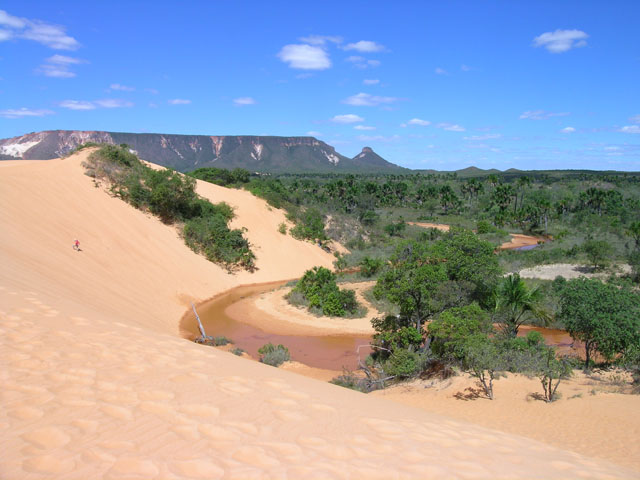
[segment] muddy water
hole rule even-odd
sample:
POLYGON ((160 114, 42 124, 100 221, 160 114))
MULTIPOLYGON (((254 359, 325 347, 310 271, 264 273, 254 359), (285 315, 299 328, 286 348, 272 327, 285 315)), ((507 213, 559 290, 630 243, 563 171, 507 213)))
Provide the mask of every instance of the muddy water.
MULTIPOLYGON (((279 335, 268 332, 268 324, 261 329, 236 320, 227 314, 227 308, 240 300, 250 296, 256 296, 280 287, 286 282, 273 283, 236 287, 198 306, 198 312, 208 335, 215 336, 225 336, 233 340, 236 346, 245 350, 255 359, 259 358, 258 349, 266 343, 283 344, 289 349, 292 359, 312 367, 332 370, 357 369, 357 357, 356 350, 358 346, 368 344, 371 338, 364 336, 342 335, 316 336, 279 335)), ((519 336, 525 336, 529 330, 535 330, 541 333, 545 339, 545 344, 557 347, 559 353, 580 352, 580 345, 576 344, 566 331, 540 327, 520 326, 519 336)), ((190 338, 198 337, 197 323, 192 312, 184 316, 181 322, 181 328, 184 335, 190 338)), ((363 360, 369 352, 369 349, 363 347, 360 352, 363 360)))
MULTIPOLYGON (((282 286, 285 282, 272 283, 237 287, 214 298, 197 307, 199 315, 208 336, 225 336, 233 340, 236 347, 244 349, 255 359, 259 358, 258 349, 266 343, 282 344, 289 349, 292 359, 312 367, 334 370, 351 369, 357 368, 357 346, 369 344, 369 337, 345 335, 315 336, 279 335, 268 333, 268 324, 262 330, 234 319, 226 313, 228 307, 238 301, 249 296, 256 296, 282 286)), ((193 313, 185 315, 180 323, 184 334, 191 334, 191 338, 198 336, 197 324, 193 313)), ((369 352, 367 348, 360 348, 361 358, 365 358, 369 352)))

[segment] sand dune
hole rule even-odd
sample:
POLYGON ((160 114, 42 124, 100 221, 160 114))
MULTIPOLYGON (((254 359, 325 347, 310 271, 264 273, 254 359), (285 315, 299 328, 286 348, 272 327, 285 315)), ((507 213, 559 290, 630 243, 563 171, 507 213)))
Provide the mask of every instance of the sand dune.
POLYGON ((237 207, 237 225, 247 226, 249 239, 257 246, 259 272, 232 276, 186 249, 175 230, 95 188, 80 166, 82 154, 64 160, 0 163, 0 362, 0 479, 55 479, 382 478, 632 478, 634 471, 520 437, 453 420, 305 378, 178 338, 178 322, 190 300, 200 300, 238 284, 295 277, 312 265, 330 265, 332 258, 317 247, 278 234, 277 225, 284 215, 245 193, 199 184, 198 191, 216 201, 224 200, 237 207), (76 253, 70 246, 77 236, 83 250, 76 253))

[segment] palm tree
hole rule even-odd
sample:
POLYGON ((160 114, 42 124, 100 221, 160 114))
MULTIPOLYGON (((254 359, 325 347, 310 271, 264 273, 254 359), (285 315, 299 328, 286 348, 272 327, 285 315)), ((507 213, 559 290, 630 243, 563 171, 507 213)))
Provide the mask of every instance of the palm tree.
POLYGON ((542 321, 546 326, 550 321, 550 315, 544 308, 542 303, 543 297, 543 293, 539 287, 529 288, 526 284, 520 277, 518 273, 514 273, 504 278, 497 289, 495 308, 502 328, 505 333, 512 337, 516 337, 520 326, 529 318, 533 318, 542 321))

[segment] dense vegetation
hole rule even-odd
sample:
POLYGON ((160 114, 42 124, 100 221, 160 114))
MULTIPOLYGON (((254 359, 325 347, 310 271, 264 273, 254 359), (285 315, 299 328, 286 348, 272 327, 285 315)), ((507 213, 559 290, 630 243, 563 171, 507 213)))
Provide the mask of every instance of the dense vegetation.
MULTIPOLYGON (((236 183, 285 211, 295 226, 291 235, 316 241, 339 240, 352 251, 349 255, 336 257, 337 268, 360 267, 356 277, 376 279, 371 298, 389 313, 374 320, 374 353, 360 364, 366 377, 344 373, 335 383, 366 391, 389 382, 431 372, 445 373, 459 368, 476 377, 488 397, 493 397, 493 382, 507 371, 539 377, 545 401, 556 399, 558 385, 580 362, 559 358, 535 331, 518 338, 521 324, 548 325, 567 329, 574 339, 585 342, 585 368, 616 363, 637 369, 640 383, 640 326, 638 313, 640 270, 640 175, 599 172, 513 172, 464 177, 453 174, 361 175, 251 175, 236 183), (560 262, 585 264, 593 271, 604 271, 617 263, 630 263, 632 275, 618 279, 560 282, 528 281, 513 273, 526 266, 560 262), (508 232, 521 232, 552 240, 527 251, 495 251, 496 246, 509 239, 508 232), (422 221, 457 226, 446 233, 409 224, 422 221)), ((300 282, 297 292, 302 294, 313 275, 300 282)), ((321 297, 315 290, 314 305, 323 310, 321 297)), ((340 304, 333 297, 328 305, 340 304)))
POLYGON ((312 311, 321 312, 323 315, 343 317, 349 315, 355 315, 358 311, 358 304, 356 300, 354 290, 340 289, 336 282, 336 275, 325 267, 314 267, 313 269, 306 271, 304 275, 297 283, 295 287, 290 293, 288 297, 291 303, 306 305, 312 311))
POLYGON ((195 180, 168 169, 155 170, 142 163, 135 154, 130 151, 126 145, 104 145, 90 155, 85 165, 88 174, 97 180, 102 180, 108 183, 111 193, 126 201, 137 208, 148 211, 159 217, 166 224, 181 224, 185 241, 194 251, 204 254, 210 261, 220 263, 230 270, 239 267, 253 271, 255 257, 242 231, 229 229, 228 223, 233 217, 233 210, 225 203, 213 204, 197 195, 195 191, 195 180))

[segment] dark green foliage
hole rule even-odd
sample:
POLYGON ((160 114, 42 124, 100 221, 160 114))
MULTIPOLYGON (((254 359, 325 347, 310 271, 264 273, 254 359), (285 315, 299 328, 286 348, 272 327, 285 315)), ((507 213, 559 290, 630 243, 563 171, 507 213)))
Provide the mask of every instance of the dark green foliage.
POLYGON ((473 303, 463 307, 451 308, 441 313, 429 324, 427 329, 431 342, 430 346, 434 354, 440 358, 459 362, 463 361, 465 354, 464 345, 468 338, 478 335, 485 336, 493 332, 493 326, 488 313, 480 308, 477 303, 473 303))
POLYGON ((324 230, 324 217, 316 208, 310 208, 305 210, 297 216, 296 222, 296 226, 291 229, 290 232, 293 237, 298 239, 325 240, 326 236, 324 230))
POLYGON ((193 177, 202 180, 222 186, 239 185, 248 183, 250 179, 250 171, 240 168, 236 168, 232 170, 210 167, 208 168, 199 168, 187 174, 193 177))
POLYGON ((374 289, 374 295, 378 298, 385 297, 400 307, 400 316, 408 320, 420 333, 424 322, 433 312, 433 298, 439 284, 447 280, 446 269, 441 258, 433 254, 432 248, 422 243, 408 241, 400 244, 391 259, 391 264, 388 270, 381 275, 374 289))
POLYGON ((384 227, 384 231, 390 236, 394 236, 401 237, 406 228, 406 223, 402 219, 398 221, 388 224, 384 227))
POLYGON ((233 217, 233 210, 225 203, 213 204, 195 194, 195 179, 184 176, 170 169, 155 170, 146 166, 125 146, 104 145, 90 156, 86 167, 94 177, 107 179, 111 185, 112 192, 138 209, 147 209, 166 223, 184 222, 183 233, 186 242, 194 251, 203 253, 210 261, 222 263, 230 270, 237 265, 250 270, 254 269, 254 255, 242 231, 228 229, 228 223, 233 217))
POLYGON ((272 342, 264 345, 258 349, 258 353, 261 355, 260 362, 276 367, 280 366, 283 363, 290 360, 290 354, 288 349, 281 344, 277 345, 273 345, 272 342))
POLYGON ((383 364, 384 371, 389 375, 396 377, 408 377, 417 372, 420 366, 420 357, 416 352, 406 349, 398 349, 393 351, 393 352, 383 364))
POLYGON ((609 265, 611 256, 613 252, 613 248, 607 241, 591 239, 586 241, 585 241, 582 247, 590 263, 596 270, 605 268, 609 265))
POLYGON ((624 353, 628 349, 640 345, 640 294, 627 288, 621 288, 593 279, 580 278, 569 281, 559 287, 561 310, 560 315, 563 320, 567 330, 573 338, 579 340, 585 344, 585 369, 589 368, 591 358, 596 351, 610 362, 616 355, 624 353))
POLYGON ((490 296, 497 284, 502 272, 492 244, 481 239, 471 231, 454 228, 435 244, 433 256, 443 259, 443 264, 449 279, 458 282, 468 282, 473 285, 473 299, 477 301, 482 305, 486 305, 490 296))
POLYGON ((381 349, 376 352, 375 356, 385 358, 395 351, 401 349, 405 349, 418 350, 423 341, 422 332, 415 327, 406 317, 400 316, 389 315, 382 318, 374 318, 371 322, 373 327, 376 332, 373 337, 373 343, 381 349))
POLYGON ((365 277, 369 278, 373 276, 379 272, 383 266, 383 260, 378 258, 373 258, 366 256, 360 261, 360 273, 365 277))
POLYGON ((254 255, 250 248, 249 243, 243 235, 243 231, 236 229, 230 230, 227 225, 227 220, 220 214, 203 217, 197 217, 186 221, 183 232, 186 243, 195 251, 204 254, 209 261, 222 263, 230 267, 236 264, 249 270, 254 269, 254 255))
POLYGON ((237 347, 236 347, 231 350, 230 350, 233 354, 238 356, 242 356, 243 353, 245 353, 245 350, 241 348, 237 347))
POLYGON ((505 277, 499 284, 497 289, 495 305, 496 319, 501 325, 503 331, 507 336, 516 337, 520 326, 529 319, 535 319, 547 324, 550 320, 550 315, 547 311, 544 305, 544 295, 542 289, 537 286, 530 289, 523 280, 517 273, 505 277))
POLYGON ((336 283, 336 277, 334 273, 323 267, 314 267, 313 269, 307 270, 292 292, 300 294, 309 302, 309 308, 316 308, 321 310, 324 315, 331 316, 338 316, 342 317, 356 312, 358 308, 354 291, 345 289, 340 290, 336 283))

